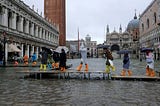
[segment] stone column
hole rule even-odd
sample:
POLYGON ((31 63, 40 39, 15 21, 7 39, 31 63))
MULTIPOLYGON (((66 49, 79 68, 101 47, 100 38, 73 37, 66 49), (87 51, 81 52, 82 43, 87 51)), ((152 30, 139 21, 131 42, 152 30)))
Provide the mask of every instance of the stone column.
POLYGON ((12 29, 16 29, 16 23, 17 25, 16 20, 17 14, 13 12, 12 13, 12 29))
POLYGON ((40 26, 39 31, 39 36, 38 34, 39 38, 42 38, 42 28, 40 26))
POLYGON ((35 36, 38 37, 38 27, 39 26, 35 25, 35 36))
POLYGON ((34 46, 32 46, 31 56, 32 54, 33 56, 34 50, 34 46))
POLYGON ((30 23, 32 24, 31 33, 31 35, 34 36, 34 23, 30 23))
POLYGON ((8 43, 6 43, 5 46, 5 54, 6 52, 5 56, 5 60, 7 63, 8 57, 8 43))
POLYGON ((25 51, 25 56, 26 54, 29 58, 29 45, 27 45, 27 49, 25 51))
POLYGON ((4 19, 5 13, 5 9, 2 5, 1 7, 2 9, 2 13, 0 15, 0 24, 3 25, 4 25, 4 19))
POLYGON ((8 26, 8 9, 4 7, 3 6, 4 11, 3 9, 4 12, 2 21, 2 25, 6 26, 7 28, 8 26))
POLYGON ((51 38, 51 33, 49 32, 48 36, 48 40, 51 41, 50 36, 51 38))
POLYGON ((30 21, 26 20, 25 30, 26 32, 25 33, 29 34, 29 22, 30 21))
POLYGON ((24 18, 22 17, 20 17, 19 29, 21 29, 19 31, 23 32, 23 26, 24 18))
POLYGON ((37 55, 39 55, 38 48, 37 46, 36 49, 36 51, 37 59, 40 57, 37 55))
POLYGON ((24 45, 22 43, 21 45, 21 57, 25 56, 24 55, 23 53, 24 49, 24 45))
POLYGON ((45 30, 43 28, 43 33, 42 38, 45 39, 45 30))

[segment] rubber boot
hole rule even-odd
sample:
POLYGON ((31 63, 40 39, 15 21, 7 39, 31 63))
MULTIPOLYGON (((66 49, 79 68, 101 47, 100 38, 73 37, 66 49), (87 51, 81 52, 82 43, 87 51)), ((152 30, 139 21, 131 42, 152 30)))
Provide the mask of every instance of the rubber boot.
POLYGON ((124 70, 122 70, 120 75, 122 76, 126 76, 126 71, 124 70))
POLYGON ((113 65, 109 66, 111 67, 112 71, 115 71, 115 66, 111 66, 113 65))
POLYGON ((81 71, 82 65, 81 63, 77 68, 77 71, 81 71))
POLYGON ((88 72, 88 64, 85 64, 85 71, 88 72))
POLYGON ((67 71, 66 70, 64 66, 63 68, 63 72, 67 71))
POLYGON ((46 71, 46 64, 44 64, 44 69, 42 70, 46 71))
POLYGON ((147 66, 146 71, 146 76, 149 76, 150 72, 149 66, 147 66))
POLYGON ((55 68, 58 69, 59 67, 59 63, 57 63, 59 62, 55 63, 55 68))
POLYGON ((55 63, 52 63, 52 68, 55 68, 55 63))
POLYGON ((110 66, 108 65, 106 65, 106 71, 105 69, 106 73, 108 73, 109 75, 110 71, 110 66))
POLYGON ((17 60, 16 62, 15 60, 14 65, 17 66, 18 64, 17 60))
POLYGON ((61 66, 60 71, 63 71, 64 69, 64 67, 62 67, 61 66))
POLYGON ((128 70, 128 76, 132 76, 132 71, 130 70, 128 70))
POLYGON ((43 68, 43 64, 40 64, 40 70, 41 72, 43 68))
POLYGON ((150 75, 151 77, 155 77, 155 71, 151 69, 150 71, 150 75))
POLYGON ((34 62, 33 61, 32 66, 35 66, 36 64, 36 62, 34 62))

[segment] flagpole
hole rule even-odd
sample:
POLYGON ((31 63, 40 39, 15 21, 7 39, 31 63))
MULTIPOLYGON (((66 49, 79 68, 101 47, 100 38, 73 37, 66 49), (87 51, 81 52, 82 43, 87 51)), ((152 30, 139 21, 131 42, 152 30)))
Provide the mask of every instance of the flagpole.
POLYGON ((79 27, 78 29, 78 55, 79 53, 79 27))

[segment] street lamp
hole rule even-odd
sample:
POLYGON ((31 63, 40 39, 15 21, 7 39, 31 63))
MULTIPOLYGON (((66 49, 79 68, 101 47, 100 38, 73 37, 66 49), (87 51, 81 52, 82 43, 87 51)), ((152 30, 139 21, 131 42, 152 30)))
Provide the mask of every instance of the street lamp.
POLYGON ((3 43, 4 47, 4 57, 3 66, 5 67, 6 66, 6 62, 5 58, 6 54, 5 48, 6 44, 6 32, 4 30, 3 35, 4 39, 3 43))

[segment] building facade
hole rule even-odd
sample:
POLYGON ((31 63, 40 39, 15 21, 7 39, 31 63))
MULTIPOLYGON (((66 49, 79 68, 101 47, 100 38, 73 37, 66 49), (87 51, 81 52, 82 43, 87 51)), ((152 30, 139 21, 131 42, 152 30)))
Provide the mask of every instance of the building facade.
POLYGON ((65 7, 66 9, 65 4, 66 0, 44 0, 44 13, 45 17, 52 21, 54 23, 58 25, 59 27, 59 33, 60 31, 59 38, 60 38, 59 41, 59 45, 63 46, 66 45, 66 15, 65 10, 66 12, 65 7))
POLYGON ((23 1, 19 0, 1 0, 0 3, 0 43, 3 47, 4 41, 4 37, 7 40, 4 49, 5 47, 5 60, 7 61, 9 57, 8 46, 8 45, 12 44, 20 47, 21 51, 19 54, 19 56, 23 57, 25 55, 31 56, 34 52, 38 55, 39 53, 42 49, 42 47, 52 48, 53 49, 57 47, 58 46, 59 34, 57 27, 49 23, 48 20, 45 19, 40 15, 24 3, 23 1), (5 31, 5 35, 4 33, 5 31))
POLYGON ((131 55, 130 53, 131 58, 139 58, 139 50, 140 52, 139 43, 139 20, 136 15, 136 12, 134 18, 130 21, 129 22, 125 31, 123 33, 122 28, 120 24, 119 31, 120 32, 118 32, 114 30, 114 31, 110 33, 109 31, 109 27, 107 24, 106 39, 106 44, 113 53, 115 56, 116 58, 116 52, 122 50, 127 50, 131 51, 131 55))
POLYGON ((118 33, 115 29, 114 31, 110 33, 109 31, 109 27, 107 24, 106 42, 106 44, 112 52, 114 56, 114 57, 118 57, 116 55, 117 51, 124 50, 131 50, 132 48, 132 37, 129 32, 126 31, 122 32, 122 28, 120 24, 119 31, 118 33))
POLYGON ((152 48, 154 49, 154 53, 155 59, 159 59, 160 53, 159 55, 159 50, 158 46, 160 45, 160 25, 159 27, 160 23, 160 0, 153 0, 151 3, 144 11, 140 16, 140 25, 139 23, 140 31, 140 47, 143 48, 143 47, 152 48))

